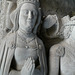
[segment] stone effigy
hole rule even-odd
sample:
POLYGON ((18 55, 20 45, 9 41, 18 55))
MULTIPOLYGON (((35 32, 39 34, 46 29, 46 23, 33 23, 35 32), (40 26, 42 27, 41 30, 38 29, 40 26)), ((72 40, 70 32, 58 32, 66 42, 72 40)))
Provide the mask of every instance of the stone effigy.
POLYGON ((42 42, 37 36, 37 34, 36 36, 38 26, 40 23, 41 17, 40 17, 41 15, 39 5, 39 0, 25 0, 21 2, 17 7, 11 14, 10 18, 12 23, 13 23, 13 27, 9 33, 5 36, 1 44, 0 49, 0 75, 46 75, 47 73, 47 67, 46 58, 44 46, 42 42))
POLYGON ((62 22, 64 26, 60 28, 63 28, 64 30, 62 32, 63 37, 64 35, 64 40, 58 44, 55 45, 51 47, 50 51, 49 60, 49 75, 75 75, 75 45, 74 47, 75 41, 75 17, 70 18, 69 16, 66 16, 62 18, 62 22))

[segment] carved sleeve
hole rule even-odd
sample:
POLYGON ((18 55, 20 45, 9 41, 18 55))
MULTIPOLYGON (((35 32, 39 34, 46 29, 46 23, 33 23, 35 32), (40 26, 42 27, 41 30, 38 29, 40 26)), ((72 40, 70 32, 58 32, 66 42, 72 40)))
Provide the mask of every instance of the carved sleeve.
POLYGON ((46 58, 45 49, 43 44, 41 40, 40 41, 39 46, 39 50, 40 50, 38 54, 40 63, 42 75, 47 75, 47 62, 46 58))
POLYGON ((60 58, 56 53, 56 49, 57 51, 58 47, 59 46, 55 45, 50 49, 49 56, 49 75, 59 75, 59 69, 60 65, 59 67, 60 62, 59 64, 60 60, 60 58))

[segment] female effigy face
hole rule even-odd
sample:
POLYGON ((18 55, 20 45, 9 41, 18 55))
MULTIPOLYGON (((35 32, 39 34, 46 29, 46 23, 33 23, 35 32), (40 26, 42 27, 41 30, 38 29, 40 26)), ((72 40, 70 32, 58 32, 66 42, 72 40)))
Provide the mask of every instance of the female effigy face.
POLYGON ((32 29, 33 29, 37 19, 37 10, 35 5, 30 3, 24 3, 21 7, 20 11, 19 20, 19 27, 23 29, 24 31, 25 29, 28 33, 28 31, 32 31, 32 29))

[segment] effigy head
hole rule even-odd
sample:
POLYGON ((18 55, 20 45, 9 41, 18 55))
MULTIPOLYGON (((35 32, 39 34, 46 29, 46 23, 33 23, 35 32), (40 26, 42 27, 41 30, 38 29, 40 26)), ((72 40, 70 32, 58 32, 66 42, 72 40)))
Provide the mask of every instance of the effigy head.
POLYGON ((73 30, 75 27, 75 17, 71 17, 71 19, 69 15, 68 15, 66 16, 61 19, 62 23, 62 28, 61 26, 60 33, 59 34, 61 38, 68 39, 71 35, 73 31, 73 30))
POLYGON ((18 27, 23 27, 23 28, 26 27, 26 24, 28 26, 28 25, 31 25, 32 28, 34 28, 34 31, 36 33, 38 25, 40 24, 40 20, 41 20, 41 11, 39 6, 40 6, 39 0, 19 0, 19 2, 17 3, 17 9, 11 14, 11 20, 13 24, 16 31, 18 29, 18 27), (15 21, 15 20, 17 20, 15 21), (14 16, 15 16, 15 17, 14 16), (14 19, 15 18, 15 19, 14 19))
POLYGON ((35 6, 36 5, 34 5, 30 3, 24 3, 21 7, 19 17, 19 28, 22 28, 20 29, 27 31, 25 32, 31 31, 32 31, 32 30, 34 27, 36 23, 38 14, 37 10, 35 6))

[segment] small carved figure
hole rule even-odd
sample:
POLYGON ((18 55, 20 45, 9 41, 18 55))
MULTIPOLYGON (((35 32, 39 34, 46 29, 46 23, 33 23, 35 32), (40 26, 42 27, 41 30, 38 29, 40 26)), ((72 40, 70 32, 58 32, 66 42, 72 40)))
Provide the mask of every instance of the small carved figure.
POLYGON ((47 66, 45 52, 44 46, 42 42, 37 36, 36 34, 38 25, 39 25, 41 18, 39 6, 39 0, 24 0, 11 15, 11 20, 14 25, 13 29, 10 33, 9 32, 3 40, 0 47, 1 51, 0 49, 0 75, 46 75, 47 73, 47 66), (15 14, 15 18, 14 16, 15 14), (38 61, 38 65, 37 63, 38 61))
POLYGON ((64 40, 58 44, 55 45, 51 47, 50 51, 49 60, 49 75, 75 75, 75 17, 70 18, 69 16, 66 16, 62 18, 62 21, 64 25, 64 31, 62 32, 64 36, 64 40))

